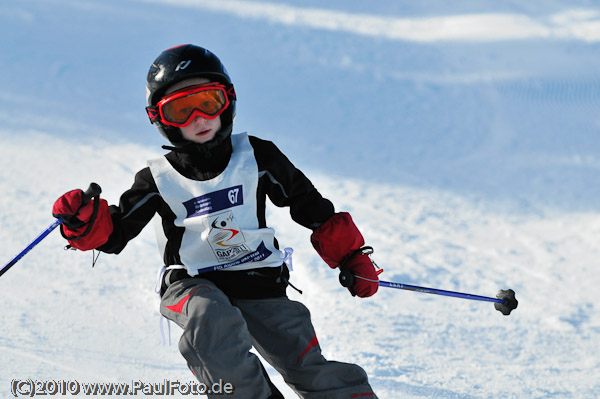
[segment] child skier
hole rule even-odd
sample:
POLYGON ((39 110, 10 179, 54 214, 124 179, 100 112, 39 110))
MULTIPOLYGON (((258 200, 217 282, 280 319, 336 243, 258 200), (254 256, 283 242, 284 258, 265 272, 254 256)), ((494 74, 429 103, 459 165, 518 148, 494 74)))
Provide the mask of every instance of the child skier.
POLYGON ((82 190, 73 190, 63 195, 54 203, 53 216, 62 218, 61 232, 73 247, 82 250, 96 249, 106 253, 119 254, 129 241, 138 235, 157 212, 161 219, 160 232, 165 240, 158 240, 166 268, 161 278, 161 313, 184 329, 178 347, 197 379, 208 386, 220 380, 234 385, 234 397, 249 399, 284 398, 269 379, 260 361, 250 350, 252 346, 281 374, 288 385, 302 398, 376 398, 363 369, 356 365, 329 361, 322 356, 308 310, 300 303, 286 297, 289 273, 275 236, 265 219, 266 195, 276 205, 289 207, 293 221, 312 230, 311 241, 317 252, 332 269, 342 265, 357 277, 355 285, 349 289, 353 296, 368 297, 378 290, 378 277, 370 258, 360 251, 365 241, 348 213, 336 213, 331 202, 321 196, 304 174, 295 167, 272 142, 243 134, 231 134, 236 110, 236 95, 229 75, 218 57, 206 49, 192 45, 183 45, 163 51, 150 67, 147 77, 147 112, 150 120, 171 144, 166 155, 148 162, 148 166, 137 173, 132 187, 121 196, 119 206, 109 206, 104 199, 97 199, 82 206, 82 190))

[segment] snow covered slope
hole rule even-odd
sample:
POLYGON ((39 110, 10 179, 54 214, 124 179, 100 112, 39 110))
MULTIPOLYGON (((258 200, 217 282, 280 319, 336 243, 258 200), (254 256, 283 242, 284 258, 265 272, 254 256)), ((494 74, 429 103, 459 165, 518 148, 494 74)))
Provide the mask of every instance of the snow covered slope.
MULTIPOLYGON (((236 128, 275 141, 339 209, 351 212, 384 271, 381 279, 490 296, 502 288, 514 288, 520 307, 505 318, 490 304, 382 288, 372 299, 352 299, 309 245, 309 231, 292 223, 285 209, 269 208, 269 217, 281 244, 295 248, 292 280, 305 294, 288 293, 311 308, 321 347, 328 358, 362 364, 380 398, 594 398, 600 396, 600 315, 595 293, 600 282, 599 257, 600 77, 600 7, 592 1, 469 2, 347 1, 286 0, 281 2, 156 0, 102 1, 25 0, 0 6, 3 29, 0 102, 0 188, 0 248, 6 263, 51 222, 50 208, 62 192, 97 181, 109 203, 115 203, 147 159, 160 154, 163 140, 144 117, 144 83, 148 65, 161 50, 188 41, 213 49, 228 66, 240 98, 236 128)), ((12 379, 75 380, 81 382, 194 381, 176 347, 161 345, 154 281, 160 262, 151 225, 118 256, 102 255, 92 269, 92 254, 63 250, 64 242, 56 231, 0 279, 0 397, 9 397, 12 379)), ((289 399, 295 397, 272 368, 268 370, 289 399)), ((179 331, 173 326, 172 339, 176 343, 179 331)))

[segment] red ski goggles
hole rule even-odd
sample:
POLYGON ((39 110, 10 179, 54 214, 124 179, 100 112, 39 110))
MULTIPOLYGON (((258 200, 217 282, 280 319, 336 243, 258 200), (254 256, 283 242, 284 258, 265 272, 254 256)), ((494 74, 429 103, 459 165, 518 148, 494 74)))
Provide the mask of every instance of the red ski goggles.
POLYGON ((222 84, 212 82, 204 84, 191 86, 174 92, 165 96, 158 102, 156 106, 147 106, 146 110, 151 123, 155 123, 157 120, 166 125, 177 127, 182 127, 186 126, 197 116, 209 119, 213 119, 221 115, 226 108, 230 105, 230 100, 235 100, 235 92, 232 85, 226 86, 222 84))

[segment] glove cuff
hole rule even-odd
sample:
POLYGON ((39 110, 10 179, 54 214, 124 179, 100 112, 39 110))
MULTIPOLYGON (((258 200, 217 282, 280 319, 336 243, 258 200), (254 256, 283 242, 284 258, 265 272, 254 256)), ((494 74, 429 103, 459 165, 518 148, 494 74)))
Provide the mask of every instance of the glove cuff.
POLYGON ((322 225, 313 232, 311 236, 311 242, 316 251, 321 257, 331 268, 335 268, 351 253, 361 248, 364 244, 364 238, 354 223, 349 213, 345 212, 335 214, 322 225))

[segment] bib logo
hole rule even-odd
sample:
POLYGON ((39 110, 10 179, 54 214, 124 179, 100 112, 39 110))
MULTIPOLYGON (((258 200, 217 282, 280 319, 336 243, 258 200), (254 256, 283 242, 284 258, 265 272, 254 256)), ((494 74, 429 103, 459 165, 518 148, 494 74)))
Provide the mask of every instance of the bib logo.
MULTIPOLYGON (((234 220, 232 212, 229 211, 208 217, 209 228, 208 241, 216 257, 219 262, 230 261, 252 251, 247 245, 243 234, 239 226, 234 220)), ((231 199, 233 194, 234 190, 231 190, 229 194, 231 199)))

